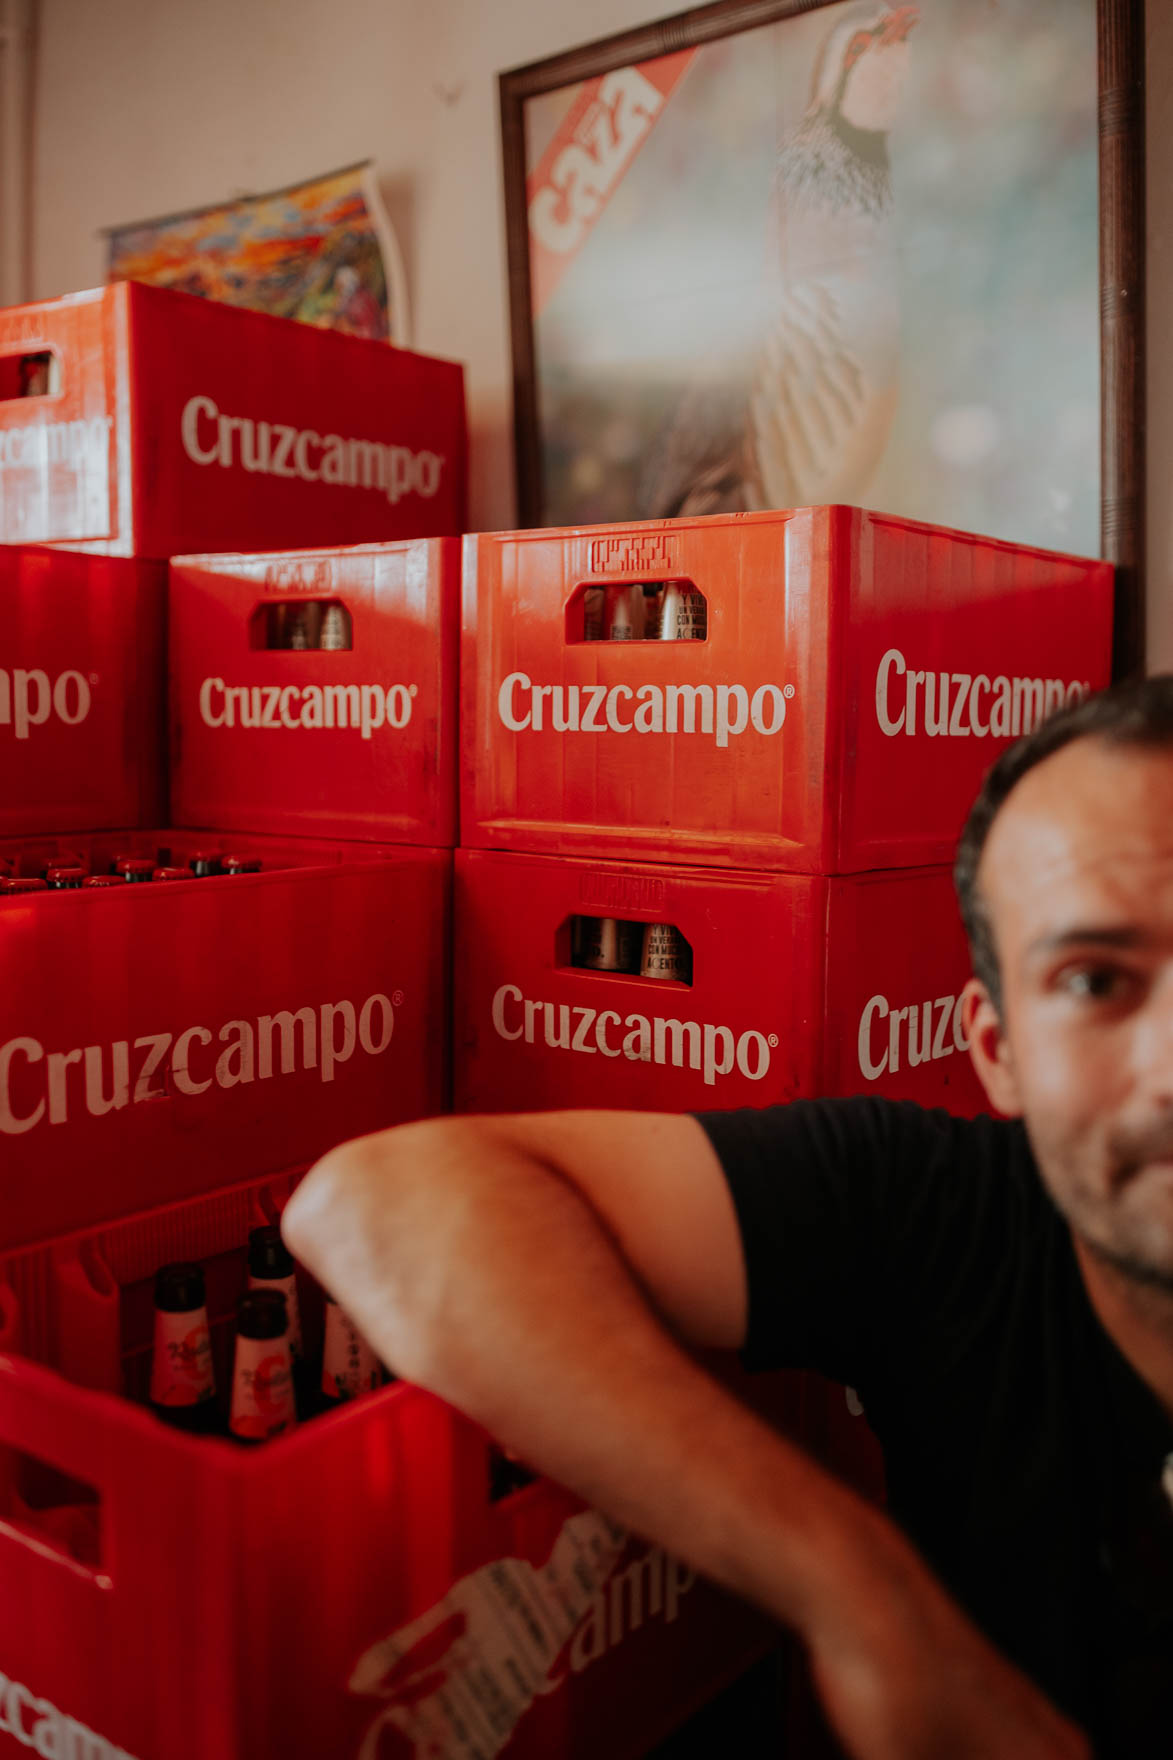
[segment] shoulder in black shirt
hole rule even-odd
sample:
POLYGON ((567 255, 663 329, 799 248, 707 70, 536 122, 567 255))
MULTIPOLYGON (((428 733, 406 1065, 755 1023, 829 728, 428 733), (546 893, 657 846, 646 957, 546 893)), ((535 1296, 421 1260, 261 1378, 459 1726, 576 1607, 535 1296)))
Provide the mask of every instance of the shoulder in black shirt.
POLYGON ((1017 1121, 965 1120, 906 1104, 861 1098, 699 1116, 728 1178, 740 1225, 748 1277, 749 1319, 745 1356, 751 1367, 807 1367, 856 1388, 884 1450, 891 1513, 988 1635, 1097 1738, 1097 1755, 1142 1760, 1173 1754, 1173 1513, 1159 1483, 1173 1428, 1094 1318, 1067 1228, 1042 1187, 1023 1125, 1017 1121))

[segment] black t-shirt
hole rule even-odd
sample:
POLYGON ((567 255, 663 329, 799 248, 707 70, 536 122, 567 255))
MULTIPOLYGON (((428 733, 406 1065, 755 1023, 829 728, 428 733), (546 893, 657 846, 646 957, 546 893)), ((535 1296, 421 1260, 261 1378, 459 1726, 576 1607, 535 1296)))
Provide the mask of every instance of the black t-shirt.
POLYGON ((1089 1730, 1102 1760, 1168 1760, 1173 1753, 1173 1508, 1161 1482, 1173 1426, 1101 1327, 1087 1297, 1068 1229, 1044 1192, 1022 1124, 983 1117, 970 1122, 908 1104, 853 1098, 699 1117, 729 1178, 742 1234, 750 1290, 746 1358, 751 1366, 812 1368, 857 1390, 884 1451, 890 1510, 941 1578, 997 1645, 1089 1730))

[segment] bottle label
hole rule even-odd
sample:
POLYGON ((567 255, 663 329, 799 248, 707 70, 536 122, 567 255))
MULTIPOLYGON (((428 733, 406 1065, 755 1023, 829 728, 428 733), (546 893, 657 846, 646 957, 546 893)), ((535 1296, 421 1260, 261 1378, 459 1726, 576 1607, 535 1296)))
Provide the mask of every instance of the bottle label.
POLYGON ((268 1279, 256 1277, 250 1274, 247 1281, 249 1290, 273 1289, 284 1295, 286 1299, 289 1322, 288 1335, 292 1360, 296 1363, 303 1358, 303 1342, 299 1309, 296 1276, 292 1274, 285 1278, 268 1279))
POLYGON ((296 1421, 290 1354, 287 1339, 251 1339, 237 1335, 230 1426, 233 1435, 249 1440, 265 1440, 294 1429, 296 1421))
POLYGON ((591 918, 585 920, 582 930, 581 964, 595 970, 634 974, 639 966, 642 925, 625 919, 607 918, 591 918))
POLYGON ((374 1352, 345 1312, 335 1304, 329 1304, 327 1311, 323 1366, 322 1392, 331 1399, 348 1400, 378 1388, 381 1383, 381 1366, 374 1352))
POLYGON ((214 1383, 210 1339, 205 1309, 201 1308, 184 1313, 167 1312, 156 1309, 150 1397, 154 1405, 164 1407, 191 1407, 214 1396, 214 1383))
POLYGON ((644 928, 640 973, 645 978, 668 979, 686 982, 690 981, 690 960, 687 945, 674 926, 654 922, 644 928))
POLYGON ((678 640, 703 639, 707 631, 707 602, 702 594, 682 589, 670 583, 663 593, 658 633, 661 639, 678 640))

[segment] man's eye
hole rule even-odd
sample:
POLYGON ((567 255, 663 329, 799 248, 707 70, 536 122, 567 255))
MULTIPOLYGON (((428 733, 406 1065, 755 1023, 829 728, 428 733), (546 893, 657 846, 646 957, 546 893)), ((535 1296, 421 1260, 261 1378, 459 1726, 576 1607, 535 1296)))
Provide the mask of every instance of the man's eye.
POLYGON ((1117 969, 1102 967, 1077 967, 1066 970, 1061 977, 1061 987, 1070 994, 1082 999, 1095 1000, 1110 1000, 1122 994, 1126 983, 1126 974, 1117 969))

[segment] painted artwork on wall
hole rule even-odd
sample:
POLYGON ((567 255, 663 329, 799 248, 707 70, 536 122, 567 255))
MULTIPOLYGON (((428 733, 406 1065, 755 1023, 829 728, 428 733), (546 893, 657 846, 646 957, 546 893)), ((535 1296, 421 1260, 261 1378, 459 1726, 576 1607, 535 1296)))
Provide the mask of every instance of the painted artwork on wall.
POLYGON ((109 230, 108 281, 140 280, 342 331, 347 334, 406 345, 409 340, 406 283, 399 249, 379 195, 370 161, 283 189, 109 230))
POLYGON ((838 0, 697 44, 543 90, 537 78, 521 100, 524 133, 525 319, 530 331, 531 453, 522 445, 523 516, 558 525, 843 501, 1025 542, 1097 555, 1102 537, 1096 0, 937 0, 918 6, 838 0))

